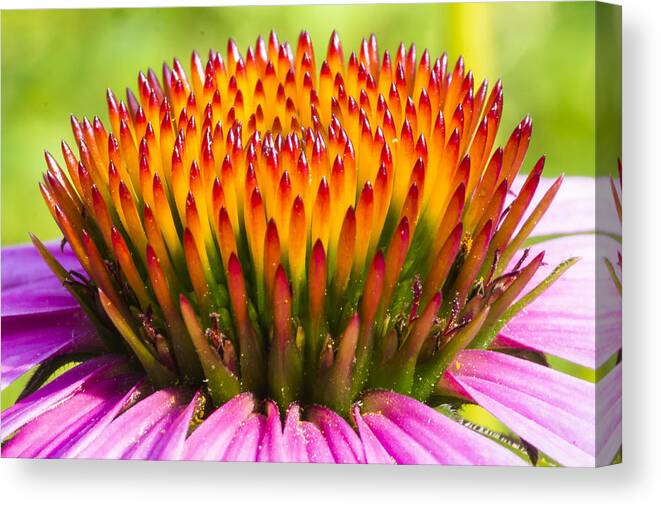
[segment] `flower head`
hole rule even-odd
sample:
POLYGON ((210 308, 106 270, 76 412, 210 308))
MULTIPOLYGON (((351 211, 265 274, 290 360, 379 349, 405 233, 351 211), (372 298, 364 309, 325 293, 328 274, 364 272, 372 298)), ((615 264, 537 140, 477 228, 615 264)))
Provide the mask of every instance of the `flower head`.
MULTIPOLYGON (((94 389, 113 394, 108 422, 118 428, 154 417, 168 430, 168 441, 144 457, 238 457, 271 450, 266 459, 301 459, 295 443, 337 460, 421 462, 447 460, 447 444, 468 461, 517 463, 514 453, 507 458, 483 438, 477 451, 465 428, 422 404, 453 391, 480 401, 458 375, 450 386, 448 368, 458 374, 466 363, 492 364, 495 370, 517 367, 495 352, 465 353, 466 349, 488 349, 504 324, 559 277, 575 260, 564 263, 530 289, 545 256, 520 250, 560 188, 560 177, 532 204, 542 176, 544 157, 537 161, 512 198, 514 181, 523 166, 533 122, 525 116, 502 148, 493 148, 503 109, 502 83, 477 85, 461 58, 450 68, 445 54, 435 60, 426 50, 417 58, 415 45, 380 54, 373 34, 347 57, 335 31, 323 56, 315 54, 309 34, 302 31, 295 50, 272 33, 242 55, 232 39, 225 58, 212 50, 206 63, 193 52, 188 73, 178 60, 163 66, 161 81, 153 71, 139 75, 137 94, 128 90, 125 102, 108 90, 108 128, 97 118, 71 119, 78 155, 63 141, 64 171, 49 153, 41 193, 82 270, 62 268, 52 250, 33 237, 36 247, 85 312, 107 351, 128 356, 130 363, 98 357, 89 374, 73 369, 46 386, 95 374, 94 389), (456 443, 437 441, 439 431, 456 443), (425 445, 409 435, 422 432, 425 445), (148 379, 136 385, 141 371, 148 379)), ((91 446, 88 432, 71 455, 127 457, 120 430, 105 446, 91 446)))

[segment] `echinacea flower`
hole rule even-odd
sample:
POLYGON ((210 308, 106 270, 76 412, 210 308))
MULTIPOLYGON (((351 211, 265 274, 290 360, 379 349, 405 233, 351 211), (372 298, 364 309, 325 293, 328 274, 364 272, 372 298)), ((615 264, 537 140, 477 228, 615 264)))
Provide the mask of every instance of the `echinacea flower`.
MULTIPOLYGON (((309 34, 302 32, 296 50, 272 33, 242 55, 231 39, 225 60, 212 50, 206 64, 193 52, 188 75, 179 61, 164 66, 161 82, 153 71, 139 75, 137 95, 128 90, 125 103, 108 91, 109 132, 98 118, 71 119, 78 155, 63 141, 64 171, 48 152, 41 194, 65 238, 61 246, 39 242, 3 251, 2 306, 2 386, 37 366, 20 400, 2 414, 2 456, 289 461, 360 463, 528 464, 542 452, 548 461, 568 465, 592 465, 609 460, 595 434, 595 385, 549 368, 544 358, 548 353, 594 369, 614 354, 617 338, 595 345, 595 236, 565 236, 527 247, 535 226, 566 234, 572 218, 546 214, 563 181, 543 179, 544 157, 533 163, 528 176, 519 176, 532 132, 532 120, 525 116, 501 149, 493 147, 503 111, 503 86, 476 85, 462 58, 450 69, 445 54, 434 61, 427 50, 417 59, 415 46, 380 55, 374 35, 345 61, 339 37, 333 32, 325 59, 318 65, 309 34), (479 405, 509 428, 500 435, 470 422, 457 407, 479 405)), ((604 319, 619 320, 619 306, 607 307, 604 319)))

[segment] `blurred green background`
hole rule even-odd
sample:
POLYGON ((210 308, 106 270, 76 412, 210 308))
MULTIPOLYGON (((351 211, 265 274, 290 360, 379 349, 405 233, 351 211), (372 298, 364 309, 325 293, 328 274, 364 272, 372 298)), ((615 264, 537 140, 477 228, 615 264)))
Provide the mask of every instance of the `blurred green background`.
MULTIPOLYGON (((534 121, 533 139, 524 171, 540 154, 547 153, 547 175, 568 174, 595 175, 595 5, 591 3, 505 3, 497 4, 468 4, 277 7, 251 7, 90 10, 16 11, 2 12, 2 245, 25 242, 30 231, 45 239, 58 238, 58 232, 41 200, 36 184, 44 168, 43 149, 59 154, 60 139, 71 140, 69 115, 99 115, 106 121, 104 92, 109 86, 121 95, 126 86, 135 87, 138 70, 159 69, 162 62, 176 56, 188 63, 192 48, 204 53, 211 47, 225 50, 227 37, 233 37, 244 50, 257 36, 275 28, 281 39, 295 42, 300 29, 310 30, 318 54, 324 54, 331 29, 338 28, 346 52, 358 47, 361 38, 374 31, 378 37, 381 49, 395 49, 400 41, 415 42, 420 54, 425 46, 436 56, 446 49, 452 62, 462 53, 477 80, 503 78, 505 90, 505 111, 499 141, 504 141, 521 117, 530 112, 534 121)), ((619 143, 613 142, 603 160, 615 160, 619 153, 619 143)), ((613 139, 619 139, 619 132, 613 132, 613 139)))

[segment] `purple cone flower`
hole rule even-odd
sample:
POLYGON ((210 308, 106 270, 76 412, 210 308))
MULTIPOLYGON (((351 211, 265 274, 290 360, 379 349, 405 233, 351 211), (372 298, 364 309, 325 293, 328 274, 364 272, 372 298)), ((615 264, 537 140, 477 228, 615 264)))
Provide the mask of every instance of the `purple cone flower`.
POLYGON ((315 57, 309 34, 302 32, 295 51, 273 33, 242 55, 231 39, 225 59, 212 50, 206 63, 193 52, 189 74, 178 60, 164 66, 162 80, 152 71, 139 75, 137 95, 129 91, 125 103, 108 91, 109 132, 99 118, 71 119, 78 155, 63 141, 64 171, 50 153, 41 192, 66 241, 5 248, 2 254, 2 388, 31 371, 29 382, 16 403, 1 414, 0 438, 4 457, 483 465, 554 464, 584 466, 609 463, 620 449, 621 397, 619 361, 597 385, 548 366, 560 360, 596 370, 612 364, 620 349, 620 305, 608 268, 594 252, 617 250, 610 235, 597 234, 594 219, 595 179, 543 177, 544 157, 520 176, 533 127, 530 117, 523 118, 502 148, 493 147, 503 108, 503 85, 475 84, 461 57, 452 69, 445 54, 433 61, 426 49, 418 59, 414 46, 380 54, 374 35, 345 61, 340 38, 333 32, 326 55, 315 57))

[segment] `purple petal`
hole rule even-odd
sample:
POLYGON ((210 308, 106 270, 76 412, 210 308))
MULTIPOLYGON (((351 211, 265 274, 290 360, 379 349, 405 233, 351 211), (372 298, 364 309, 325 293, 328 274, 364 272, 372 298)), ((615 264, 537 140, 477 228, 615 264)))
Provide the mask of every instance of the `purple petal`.
POLYGON ((340 416, 334 412, 324 407, 318 406, 313 406, 307 412, 307 418, 318 427, 326 441, 336 463, 365 463, 365 457, 363 447, 360 438, 346 421, 340 416))
POLYGON ((257 457, 257 461, 264 462, 282 462, 286 461, 286 455, 283 440, 283 430, 277 405, 272 400, 266 400, 266 417, 262 439, 260 443, 257 457))
POLYGON ((56 355, 73 351, 80 352, 97 350, 101 347, 101 343, 96 336, 95 332, 89 321, 79 307, 73 309, 47 313, 37 313, 32 316, 2 317, 2 339, 0 343, 0 351, 2 360, 0 386, 3 389, 16 379, 38 364, 56 355))
POLYGON ((147 386, 144 378, 132 388, 122 397, 113 404, 109 403, 110 407, 100 418, 90 421, 87 428, 81 430, 75 438, 53 451, 49 457, 68 458, 76 457, 81 451, 85 449, 101 435, 112 421, 126 408, 132 405, 134 401, 140 398, 140 393, 147 386))
POLYGON ((223 457, 223 461, 256 461, 260 442, 263 434, 265 422, 264 416, 257 414, 251 414, 248 418, 241 422, 232 440, 229 444, 226 452, 223 457))
POLYGON ((126 400, 137 380, 137 374, 129 374, 88 382, 83 389, 21 428, 2 448, 2 456, 7 457, 25 457, 36 458, 59 457, 67 449, 88 433, 99 421, 103 421, 109 413, 116 413, 123 406, 120 402, 126 400))
POLYGON ((139 438, 136 444, 122 455, 122 459, 142 460, 153 459, 154 449, 163 445, 167 440, 170 430, 181 417, 182 413, 185 411, 185 407, 177 406, 168 412, 142 435, 139 438))
POLYGON ((609 465, 622 444, 622 363, 618 363, 602 380, 597 383, 596 394, 597 448, 597 466, 609 465))
MULTIPOLYGON (((30 243, 2 248, 2 285, 3 289, 23 284, 27 280, 37 277, 44 277, 52 275, 52 271, 44 261, 36 248, 30 243)), ((66 270, 81 271, 81 266, 73 251, 67 243, 62 249, 60 241, 49 241, 44 243, 47 249, 66 270)))
MULTIPOLYGON (((36 365, 59 353, 97 349, 101 345, 91 325, 74 299, 55 276, 32 244, 2 249, 2 312, 1 373, 0 388, 4 388, 36 365)), ((58 246, 52 243, 47 247, 67 269, 81 269, 69 247, 62 254, 58 246)))
POLYGON ((306 446, 306 441, 300 416, 300 407, 294 404, 289 407, 287 413, 283 433, 283 445, 285 452, 286 461, 301 463, 309 462, 306 446))
POLYGON ((283 444, 285 449, 287 461, 292 462, 333 463, 335 462, 333 455, 324 437, 319 429, 313 423, 300 420, 300 408, 296 403, 289 407, 283 432, 283 444))
POLYGON ((139 402, 124 412, 110 424, 98 438, 76 456, 81 458, 104 459, 140 458, 148 456, 151 446, 156 445, 156 439, 153 434, 155 427, 162 429, 163 419, 173 421, 180 414, 182 407, 189 395, 184 389, 170 388, 158 391, 139 402), (141 445, 146 440, 150 445, 141 445))
POLYGON ((197 392, 186 408, 180 411, 178 417, 174 420, 170 426, 163 431, 161 437, 154 445, 149 454, 149 459, 162 460, 177 460, 182 458, 185 442, 193 415, 197 404, 199 400, 199 392, 197 392))
POLYGON ((366 463, 373 464, 396 464, 395 460, 381 444, 379 440, 374 434, 370 428, 365 422, 362 417, 358 406, 354 406, 353 413, 353 418, 357 426, 360 438, 362 442, 365 454, 366 463))
POLYGON ((594 466, 595 446, 595 386, 591 383, 556 371, 541 365, 502 353, 480 350, 469 350, 460 353, 445 374, 444 384, 477 403, 497 418, 518 435, 538 448, 563 465, 580 466, 594 466))
MULTIPOLYGON (((2 316, 30 315, 44 310, 55 311, 74 308, 78 306, 75 300, 54 275, 37 250, 31 244, 2 248, 2 266, 1 270, 2 284, 2 316)), ((48 243, 47 248, 67 270, 83 271, 80 265, 69 247, 65 247, 64 253, 60 252, 59 244, 48 243)))
POLYGON ((317 426, 310 422, 306 421, 299 422, 305 439, 308 462, 313 463, 335 463, 333 455, 325 438, 317 426))
MULTIPOLYGON (((572 177, 565 177, 553 202, 544 216, 536 226, 533 232, 533 236, 542 236, 560 234, 568 234, 599 231, 611 234, 621 235, 621 227, 611 195, 609 178, 572 177), (605 201, 597 203, 597 196, 605 201), (597 221, 597 208, 599 216, 597 221)), ((542 178, 524 221, 556 179, 550 178, 542 178)), ((512 191, 516 194, 520 189, 527 176, 518 176, 512 186, 512 191)))
POLYGON ((435 463, 454 465, 526 465, 523 460, 503 446, 446 417, 430 407, 412 398, 389 391, 376 391, 366 395, 363 399, 362 414, 363 420, 386 451, 399 464, 435 463))
POLYGON ((0 440, 3 440, 23 426, 67 399, 80 390, 91 380, 108 372, 119 372, 126 364, 123 358, 116 356, 107 355, 91 359, 67 371, 24 399, 16 403, 2 413, 0 432, 0 440))
POLYGON ((544 266, 539 269, 524 292, 534 287, 550 274, 556 265, 570 257, 581 256, 580 260, 568 270, 538 298, 504 326, 494 346, 508 346, 529 348, 560 357, 593 369, 601 365, 621 348, 621 298, 601 257, 612 251, 617 251, 618 243, 608 237, 600 235, 580 235, 560 238, 536 244, 531 249, 531 256, 540 251, 545 250, 544 266))
POLYGON ((398 464, 436 464, 440 462, 437 459, 410 435, 389 419, 380 413, 368 413, 363 415, 363 420, 382 445, 398 464))
POLYGON ((252 394, 244 393, 236 396, 214 411, 191 435, 186 441, 184 445, 183 459, 192 460, 222 460, 227 449, 241 423, 255 410, 255 400, 252 394))

